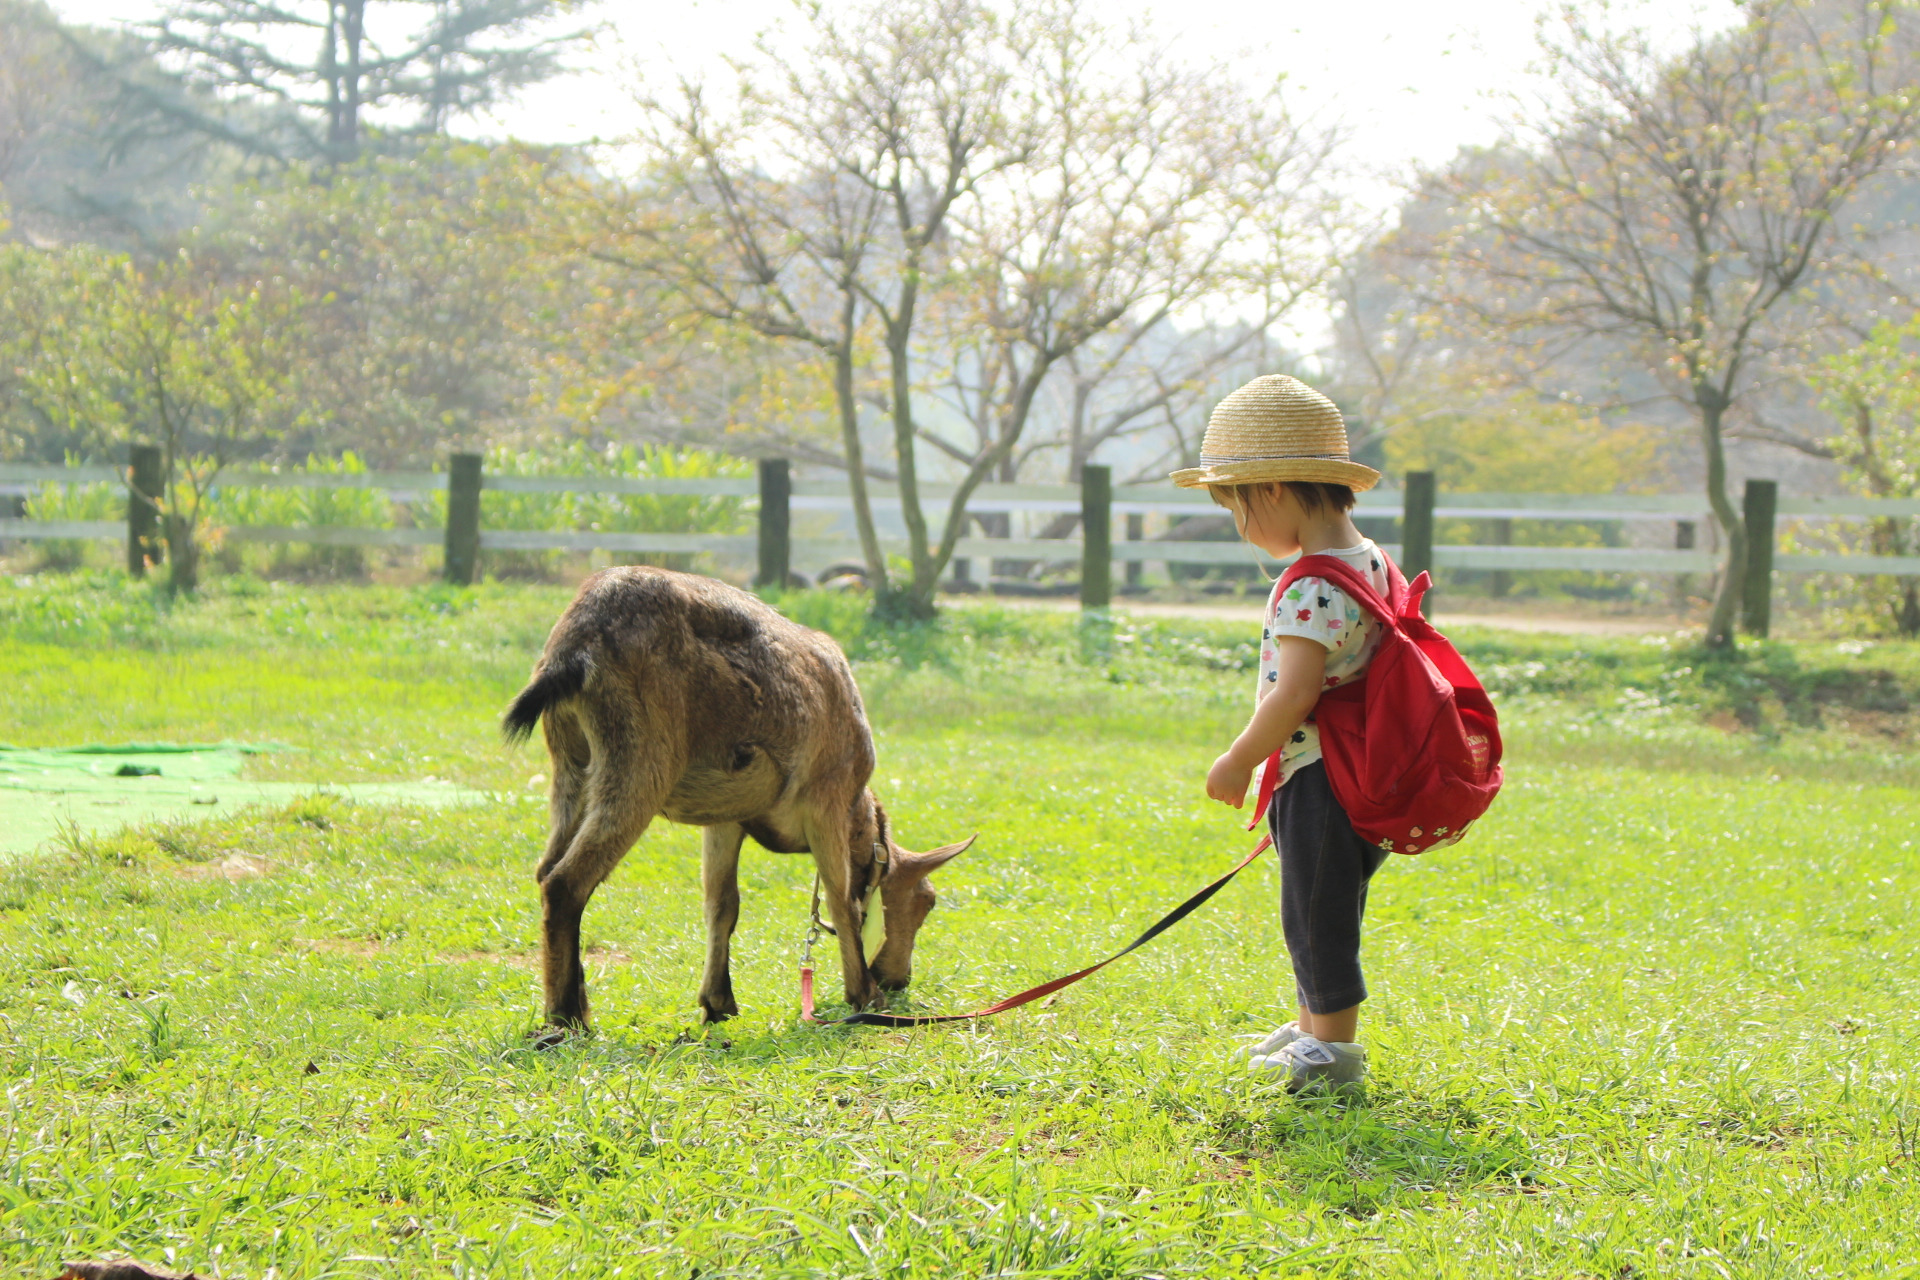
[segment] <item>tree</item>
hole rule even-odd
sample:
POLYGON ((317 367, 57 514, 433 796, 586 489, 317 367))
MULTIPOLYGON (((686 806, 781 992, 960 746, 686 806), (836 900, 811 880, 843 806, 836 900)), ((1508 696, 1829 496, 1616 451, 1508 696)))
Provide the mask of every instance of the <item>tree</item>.
POLYGON ((1141 39, 1085 22, 1055 21, 1032 61, 1032 76, 1049 126, 1044 157, 1000 190, 988 189, 960 209, 968 261, 930 339, 929 362, 944 355, 949 399, 973 430, 970 450, 923 427, 922 438, 970 466, 991 455, 1001 480, 1011 480, 1035 456, 1063 453, 1066 478, 1076 481, 1102 444, 1166 425, 1173 414, 1191 411, 1224 371, 1265 349, 1271 329, 1325 283, 1342 247, 1343 220, 1325 184, 1334 134, 1291 117, 1276 85, 1256 94, 1240 91, 1224 68, 1181 66, 1141 39), (1178 323, 1204 300, 1207 312, 1237 315, 1235 320, 1178 323), (1029 424, 1038 411, 1049 429, 1035 439, 1029 424), (1041 413, 1040 390, 1051 389, 1053 402, 1041 413))
POLYGON ((1664 372, 1696 420, 1705 465, 1707 494, 1728 554, 1706 632, 1710 648, 1731 648, 1748 553, 1744 527, 1728 491, 1724 438, 1727 413, 1750 387, 1749 373, 1768 345, 1791 335, 1801 301, 1835 271, 1845 231, 1839 219, 1851 201, 1902 152, 1920 119, 1920 95, 1913 92, 1915 17, 1904 0, 1758 0, 1732 33, 1699 37, 1677 58, 1662 57, 1643 33, 1610 34, 1569 10, 1560 38, 1542 41, 1560 103, 1537 110, 1531 131, 1433 180, 1453 206, 1453 227, 1428 255, 1434 299, 1452 314, 1550 361, 1588 342, 1625 342, 1664 372))
POLYGON ((966 502, 980 482, 1006 471, 1029 432, 1043 387, 1069 381, 1064 425, 1069 477, 1076 480, 1097 447, 1192 389, 1192 377, 1253 342, 1321 283, 1328 269, 1333 206, 1322 185, 1332 137, 1290 117, 1276 85, 1261 93, 1245 93, 1225 67, 1181 65, 1137 32, 1123 33, 1091 20, 1073 3, 1044 10, 1017 70, 1033 148, 1023 162, 995 172, 956 201, 948 283, 921 334, 909 343, 888 325, 889 411, 903 473, 915 439, 935 442, 964 466, 939 542, 929 543, 909 506, 907 519, 916 593, 930 590, 966 527, 966 502), (1158 373, 1188 376, 1112 406, 1098 423, 1087 420, 1097 392, 1116 384, 1179 312, 1203 302, 1210 308, 1253 312, 1237 341, 1213 345, 1196 367, 1171 351, 1158 373), (976 428, 970 453, 921 424, 902 389, 917 368, 951 369, 976 428))
POLYGON ((155 66, 136 42, 121 34, 62 24, 41 0, 0 0, 0 165, 0 196, 13 206, 19 236, 44 242, 81 238, 134 245, 156 239, 191 222, 195 184, 221 179, 227 158, 203 136, 188 136, 173 119, 180 109, 217 114, 220 103, 193 99, 187 88, 155 66))
POLYGON ((357 157, 371 123, 382 123, 399 135, 442 135, 454 118, 487 109, 524 87, 558 73, 563 55, 587 36, 586 31, 540 32, 573 7, 572 0, 177 0, 148 28, 156 52, 184 66, 191 81, 225 96, 239 96, 274 108, 274 126, 237 131, 232 122, 202 116, 204 127, 281 158, 312 157, 340 163, 357 157))
POLYGON ((1305 292, 1252 320, 1222 324, 1209 322, 1182 328, 1165 316, 1138 318, 1066 358, 1057 381, 1061 404, 1057 427, 1022 450, 1030 456, 1062 452, 1067 481, 1078 484, 1086 467, 1108 443, 1157 432, 1166 438, 1161 451, 1139 471, 1158 480, 1172 469, 1195 464, 1209 402, 1259 373, 1292 364, 1273 343, 1271 329, 1305 292))
POLYGON ((647 194, 601 188, 585 198, 586 250, 667 285, 699 315, 813 349, 831 367, 832 402, 869 576, 882 611, 929 616, 938 581, 965 526, 968 497, 1013 455, 1041 388, 1058 363, 1132 316, 1150 324, 1203 297, 1244 285, 1258 245, 1292 225, 1326 151, 1324 142, 1290 123, 1275 93, 1247 96, 1216 70, 1175 66, 1141 36, 1116 36, 1071 3, 996 11, 968 0, 919 0, 833 15, 811 8, 806 45, 764 43, 722 110, 701 85, 685 85, 677 98, 644 97, 647 194), (957 371, 972 382, 991 430, 969 446, 937 442, 964 466, 938 536, 925 515, 918 446, 932 435, 924 410, 928 387, 957 371), (894 583, 872 517, 863 421, 875 407, 888 435, 909 547, 906 581, 894 583))
MULTIPOLYGON (((1136 452, 1124 483, 1162 480, 1171 469, 1194 464, 1210 402, 1250 377, 1298 363, 1275 346, 1269 328, 1284 311, 1277 309, 1252 320, 1181 327, 1161 311, 1132 315, 1064 355, 1054 366, 1034 403, 1019 446, 1003 457, 991 479, 1012 484, 1039 471, 1077 483, 1102 447, 1152 437, 1159 447, 1143 458, 1136 452)), ((958 328, 951 336, 950 369, 932 391, 971 436, 955 442, 953 429, 919 428, 922 440, 964 465, 990 450, 1001 432, 1002 377, 1017 366, 1004 341, 990 331, 958 328)), ((972 520, 989 537, 1011 537, 1011 517, 1005 512, 973 514, 972 520)), ((1068 537, 1080 522, 1079 512, 1062 512, 1036 531, 1040 539, 1068 537)), ((994 572, 1025 573, 1039 562, 996 558, 994 572)))
POLYGON ((56 463, 69 454, 96 456, 110 444, 105 420, 112 410, 97 411, 84 354, 93 336, 92 317, 101 310, 113 259, 94 250, 39 251, 20 244, 0 245, 0 449, 9 457, 56 463))
MULTIPOLYGON (((1840 428, 1825 444, 1853 482, 1875 498, 1913 498, 1920 495, 1920 314, 1903 323, 1882 322, 1858 348, 1830 356, 1819 365, 1812 381, 1840 428)), ((1920 530, 1911 518, 1884 516, 1871 520, 1871 546, 1876 555, 1906 556, 1920 553, 1920 530)), ((1920 635, 1920 578, 1896 579, 1890 612, 1897 629, 1906 636, 1920 635)))
POLYGON ((142 268, 126 257, 83 248, 45 253, 11 245, 0 260, 0 271, 14 286, 5 294, 13 334, 16 393, 32 401, 41 415, 88 429, 99 443, 143 436, 161 448, 163 488, 159 500, 172 590, 191 590, 198 584, 199 520, 221 470, 282 429, 291 324, 298 311, 299 297, 222 280, 184 253, 142 268))
MULTIPOLYGON (((1495 344, 1456 341, 1419 306, 1414 288, 1394 276, 1391 255, 1378 246, 1346 260, 1333 290, 1337 306, 1332 344, 1327 353, 1331 393, 1351 416, 1349 427, 1391 473, 1433 470, 1443 490, 1471 492, 1626 493, 1646 484, 1655 472, 1660 432, 1621 403, 1606 366, 1535 368, 1523 352, 1495 344), (1548 373, 1555 385, 1542 387, 1548 373)), ((1411 201, 1401 209, 1402 235, 1428 212, 1411 201)))
POLYGON ((589 252, 666 284, 694 313, 774 339, 805 344, 830 366, 834 412, 869 578, 883 611, 912 606, 892 589, 869 498, 859 388, 867 342, 876 338, 898 355, 887 397, 907 431, 906 450, 895 459, 910 527, 917 528, 916 586, 925 575, 925 520, 919 502, 912 429, 912 378, 906 362, 928 277, 941 271, 953 205, 992 171, 1024 162, 1032 146, 1032 127, 1014 105, 1007 59, 1020 53, 992 15, 964 0, 864 11, 843 25, 814 8, 811 46, 787 51, 763 39, 759 72, 773 81, 770 89, 743 67, 731 116, 715 115, 703 86, 684 83, 679 98, 641 97, 648 123, 640 140, 663 200, 651 209, 634 208, 630 192, 602 188, 587 217, 607 236, 588 243, 589 252), (769 160, 789 168, 783 175, 766 172, 769 160))
POLYGON ((469 447, 514 443, 534 413, 531 389, 553 344, 572 335, 573 272, 547 258, 527 227, 544 157, 514 148, 441 143, 406 159, 370 156, 350 165, 299 164, 238 188, 209 208, 192 243, 194 252, 230 279, 281 279, 306 298, 291 374, 308 414, 292 451, 354 449, 376 467, 429 468, 448 443, 469 447))

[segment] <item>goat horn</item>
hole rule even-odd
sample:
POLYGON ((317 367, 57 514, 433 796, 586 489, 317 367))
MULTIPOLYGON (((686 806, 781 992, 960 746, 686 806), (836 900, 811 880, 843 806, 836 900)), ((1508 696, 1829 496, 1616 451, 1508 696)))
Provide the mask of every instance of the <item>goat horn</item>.
POLYGON ((925 852, 914 852, 895 846, 886 874, 887 880, 908 880, 924 878, 967 850, 978 836, 974 835, 963 841, 947 845, 925 852))

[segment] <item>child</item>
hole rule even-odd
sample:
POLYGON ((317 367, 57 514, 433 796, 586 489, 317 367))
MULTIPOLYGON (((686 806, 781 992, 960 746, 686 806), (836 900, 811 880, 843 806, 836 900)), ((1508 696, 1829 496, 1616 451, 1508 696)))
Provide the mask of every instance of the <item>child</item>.
MULTIPOLYGON (((1282 923, 1295 975, 1297 1018, 1250 1047, 1252 1068, 1282 1074, 1288 1088, 1358 1089, 1366 1072, 1366 1053, 1356 1039, 1359 1006, 1367 996, 1357 953, 1369 879, 1389 855, 1356 835, 1330 787, 1312 714, 1323 690, 1355 680, 1365 671, 1379 639, 1379 623, 1344 593, 1318 577, 1303 577, 1270 603, 1265 617, 1255 711, 1247 727, 1211 767, 1205 784, 1210 798, 1241 808, 1259 766, 1277 751, 1281 778, 1269 815, 1282 872, 1282 923)), ((1198 467, 1174 472, 1171 479, 1182 487, 1206 487, 1215 501, 1232 512, 1241 537, 1277 560, 1299 555, 1333 555, 1353 567, 1385 597, 1389 588, 1384 553, 1358 532, 1349 515, 1356 491, 1372 488, 1381 474, 1350 459, 1343 418, 1330 400, 1294 378, 1272 375, 1254 379, 1221 401, 1210 418, 1198 467)))

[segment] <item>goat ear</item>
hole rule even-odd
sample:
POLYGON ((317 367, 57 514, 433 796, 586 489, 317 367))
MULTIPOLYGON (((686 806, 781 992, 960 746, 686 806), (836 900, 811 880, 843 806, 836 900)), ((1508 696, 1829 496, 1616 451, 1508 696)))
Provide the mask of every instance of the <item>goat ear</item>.
POLYGON ((906 850, 896 845, 892 846, 889 866, 886 874, 889 881, 902 880, 910 881, 924 878, 967 850, 978 836, 969 836, 965 841, 946 845, 923 853, 906 850))

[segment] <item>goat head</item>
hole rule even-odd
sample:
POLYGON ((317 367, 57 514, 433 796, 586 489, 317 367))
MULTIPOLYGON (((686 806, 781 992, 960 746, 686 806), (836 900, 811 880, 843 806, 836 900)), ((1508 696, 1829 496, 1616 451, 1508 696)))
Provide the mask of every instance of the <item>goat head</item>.
POLYGON ((875 980, 884 990, 900 990, 911 981, 911 964, 915 937, 936 902, 936 892, 927 877, 969 848, 977 836, 925 852, 915 852, 899 846, 889 835, 886 839, 888 850, 887 866, 878 887, 884 924, 884 940, 868 966, 875 980))

